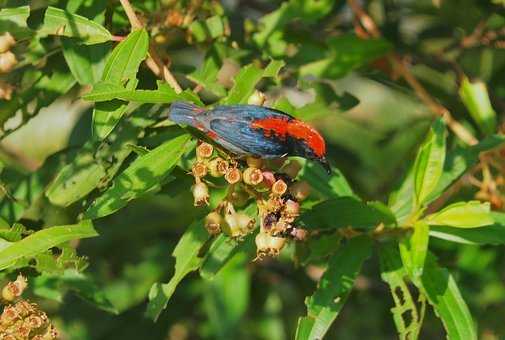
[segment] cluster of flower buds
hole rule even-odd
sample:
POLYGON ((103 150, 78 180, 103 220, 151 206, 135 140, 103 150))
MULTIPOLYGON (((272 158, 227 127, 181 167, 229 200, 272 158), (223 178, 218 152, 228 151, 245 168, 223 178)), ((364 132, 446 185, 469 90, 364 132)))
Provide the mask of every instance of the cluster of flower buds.
POLYGON ((45 313, 35 304, 22 299, 18 299, 27 285, 26 279, 20 275, 16 280, 7 284, 2 290, 2 298, 4 302, 9 303, 4 308, 0 318, 0 339, 7 340, 29 339, 34 340, 45 340, 56 339, 58 335, 55 328, 45 313))
MULTIPOLYGON (((14 46, 16 42, 13 36, 8 32, 4 32, 6 33, 0 34, 0 74, 5 74, 10 72, 15 67, 18 62, 14 53, 9 50, 14 46)), ((12 96, 13 87, 9 84, 5 82, 0 80, 0 99, 10 100, 12 96)))
POLYGON ((298 162, 291 160, 288 164, 284 164, 285 160, 273 161, 269 164, 261 159, 248 157, 245 162, 231 159, 227 160, 219 156, 213 146, 207 143, 200 143, 196 150, 196 159, 192 166, 192 173, 195 179, 195 184, 192 188, 195 206, 209 205, 210 193, 207 180, 219 178, 228 186, 226 198, 205 218, 205 227, 211 235, 223 233, 233 238, 240 239, 253 231, 256 226, 256 219, 259 220, 260 230, 256 238, 257 253, 259 258, 278 255, 281 250, 289 239, 303 241, 306 237, 306 231, 295 226, 295 221, 300 213, 300 202, 307 198, 310 192, 310 187, 305 181, 294 181, 301 167, 298 162), (258 208, 258 218, 252 218, 243 212, 234 210, 245 206, 251 200, 255 200, 258 208), (277 171, 273 171, 269 168, 281 168, 277 171))

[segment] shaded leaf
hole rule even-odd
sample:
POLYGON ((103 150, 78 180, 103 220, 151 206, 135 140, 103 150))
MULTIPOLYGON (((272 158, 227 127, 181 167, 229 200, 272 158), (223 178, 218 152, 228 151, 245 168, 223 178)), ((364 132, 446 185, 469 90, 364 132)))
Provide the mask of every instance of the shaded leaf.
POLYGON ((15 38, 20 39, 26 38, 30 36, 32 32, 27 25, 27 20, 30 14, 30 6, 18 6, 20 7, 6 8, 0 9, 0 32, 8 32, 12 34, 15 38))
POLYGON ((311 339, 322 339, 342 308, 350 293, 355 280, 361 269, 363 262, 370 256, 372 244, 370 239, 365 236, 360 236, 351 239, 348 243, 340 247, 334 255, 328 260, 328 267, 319 281, 317 289, 311 297, 307 298, 306 302, 307 308, 307 316, 299 319, 296 335, 296 340, 311 339))
POLYGON ((112 44, 108 43, 91 45, 91 46, 80 45, 70 39, 62 39, 63 53, 66 62, 71 72, 80 85, 94 84, 100 80, 102 75, 105 64, 105 59, 112 44))
POLYGON ((476 327, 469 310, 460 292, 454 279, 446 269, 439 267, 434 256, 429 254, 426 260, 425 266, 421 280, 423 290, 429 301, 434 308, 438 316, 442 321, 447 334, 448 339, 455 340, 468 340, 477 339, 477 332, 476 327))
POLYGON ((315 205, 309 210, 302 214, 300 221, 310 229, 325 228, 339 228, 352 227, 362 229, 371 229, 382 223, 386 225, 396 224, 395 217, 387 207, 378 202, 373 202, 365 203, 351 197, 344 197, 333 199, 322 202, 315 205))
POLYGON ((429 235, 429 225, 423 221, 417 221, 414 225, 412 234, 402 239, 399 244, 400 253, 403 265, 406 271, 413 281, 417 282, 422 274, 428 249, 429 235))
POLYGON ((199 220, 191 224, 179 241, 172 254, 176 258, 175 270, 174 274, 168 283, 161 284, 156 282, 149 293, 149 303, 146 312, 147 317, 156 321, 161 313, 166 307, 177 286, 187 274, 198 269, 204 259, 198 256, 200 251, 208 239, 209 235, 203 224, 203 220, 199 220))

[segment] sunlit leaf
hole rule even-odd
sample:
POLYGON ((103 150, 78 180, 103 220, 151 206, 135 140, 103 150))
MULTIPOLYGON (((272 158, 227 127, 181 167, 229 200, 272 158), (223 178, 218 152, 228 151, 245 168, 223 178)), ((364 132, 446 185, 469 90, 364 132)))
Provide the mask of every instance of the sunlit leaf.
POLYGON ((436 213, 430 215, 425 218, 425 221, 431 225, 450 226, 460 228, 477 228, 493 224, 494 221, 490 211, 490 206, 489 202, 482 203, 478 201, 472 201, 468 202, 458 202, 448 206, 436 213))
POLYGON ((496 128, 496 113, 491 105, 488 92, 485 84, 481 81, 471 82, 467 77, 463 77, 459 91, 459 95, 473 118, 483 132, 487 134, 494 133, 496 128))
POLYGON ((419 279, 423 272, 426 257, 428 249, 429 235, 429 225, 423 221, 417 221, 414 225, 412 234, 403 238, 399 244, 400 253, 403 265, 406 271, 414 281, 419 280, 419 279))

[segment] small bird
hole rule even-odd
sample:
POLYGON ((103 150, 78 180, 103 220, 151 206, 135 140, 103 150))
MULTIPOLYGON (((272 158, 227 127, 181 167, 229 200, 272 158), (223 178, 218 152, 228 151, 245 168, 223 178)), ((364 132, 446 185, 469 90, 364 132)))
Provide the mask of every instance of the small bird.
POLYGON ((168 118, 177 123, 191 126, 199 130, 218 145, 238 156, 251 156, 266 159, 278 158, 286 156, 299 156, 319 162, 327 172, 331 174, 331 169, 325 157, 326 148, 324 139, 316 130, 307 124, 281 111, 257 105, 224 105, 209 109, 202 108, 188 102, 175 102, 171 104, 168 118))

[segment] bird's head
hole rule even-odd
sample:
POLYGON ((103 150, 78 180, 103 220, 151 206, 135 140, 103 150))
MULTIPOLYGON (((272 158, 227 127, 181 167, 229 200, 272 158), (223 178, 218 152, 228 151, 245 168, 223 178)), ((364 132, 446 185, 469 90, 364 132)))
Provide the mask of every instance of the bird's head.
POLYGON ((289 137, 293 154, 318 162, 325 170, 329 175, 331 172, 331 168, 326 158, 326 147, 324 139, 319 132, 309 125, 299 120, 293 120, 288 123, 287 133, 289 137))

